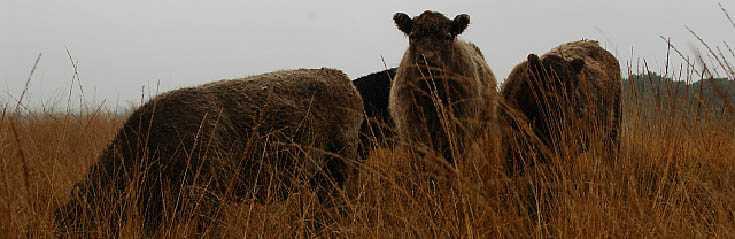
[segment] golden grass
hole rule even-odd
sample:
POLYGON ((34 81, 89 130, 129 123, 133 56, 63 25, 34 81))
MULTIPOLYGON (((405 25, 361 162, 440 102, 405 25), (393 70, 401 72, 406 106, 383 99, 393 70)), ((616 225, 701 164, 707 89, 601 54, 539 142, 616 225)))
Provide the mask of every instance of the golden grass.
MULTIPOLYGON (((330 221, 318 231, 313 227, 319 216, 334 210, 322 206, 307 186, 295 187, 285 200, 246 200, 221 204, 223 220, 219 222, 223 236, 235 238, 349 237, 360 238, 544 238, 548 237, 615 238, 727 238, 735 236, 735 123, 730 110, 711 110, 707 103, 664 94, 648 98, 627 90, 623 98, 623 116, 620 152, 614 159, 604 159, 589 152, 573 159, 557 160, 528 169, 522 177, 505 175, 504 162, 488 149, 493 147, 482 143, 455 166, 433 157, 421 158, 400 148, 376 148, 369 159, 360 163, 359 179, 346 202, 349 213, 330 221), (529 213, 530 208, 539 213, 529 213)), ((54 236, 53 210, 68 202, 72 185, 80 181, 123 123, 124 117, 106 113, 94 113, 82 117, 49 113, 15 114, 4 108, 0 121, 0 202, 0 238, 36 237, 45 238, 54 236)), ((194 224, 184 220, 177 224, 166 223, 155 235, 164 238, 192 237, 194 224)), ((140 219, 132 215, 122 227, 120 238, 144 237, 140 219)), ((712 77, 705 66, 702 73, 667 40, 669 47, 685 61, 688 74, 678 80, 712 77)), ((105 237, 105 221, 93 237, 105 237)), ((731 68, 728 62, 720 62, 721 69, 731 68)), ((722 53, 714 59, 727 59, 722 53)), ((137 191, 134 185, 125 191, 137 191)), ((136 205, 126 200, 122 205, 136 205)), ((722 9, 731 24, 730 15, 722 9)), ((670 89, 659 89, 670 93, 670 89)))
MULTIPOLYGON (((674 237, 681 238, 704 237, 730 237, 735 234, 735 122, 708 112, 697 116, 692 106, 660 107, 644 107, 629 95, 625 100, 621 151, 617 159, 602 159, 590 154, 532 169, 524 176, 507 177, 504 172, 502 160, 491 157, 483 151, 467 156, 455 169, 434 158, 419 159, 399 149, 383 148, 375 150, 369 160, 362 163, 358 188, 347 204, 351 213, 339 218, 319 232, 325 236, 382 238, 387 237, 509 237, 674 237), (528 215, 529 202, 539 202, 533 206, 541 213, 528 215)), ((7 238, 20 236, 53 237, 53 210, 67 201, 72 184, 82 179, 88 167, 95 162, 124 119, 108 114, 81 117, 47 114, 19 116, 7 114, 0 122, 0 199, 0 237, 7 238)), ((317 214, 325 210, 305 187, 294 190, 286 200, 260 202, 252 201, 228 202, 223 205, 223 234, 229 237, 307 237, 316 235, 311 225, 317 214)), ((188 224, 166 226, 158 235, 165 237, 185 236, 193 231, 188 224)), ((122 238, 137 238, 142 233, 133 220, 122 231, 122 238)))

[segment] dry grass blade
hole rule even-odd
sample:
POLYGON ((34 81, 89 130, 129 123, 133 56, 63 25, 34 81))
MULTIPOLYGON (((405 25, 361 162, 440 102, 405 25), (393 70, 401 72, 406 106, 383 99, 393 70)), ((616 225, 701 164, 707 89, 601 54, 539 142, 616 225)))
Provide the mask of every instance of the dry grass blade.
MULTIPOLYGON (((72 56, 70 51, 68 47, 65 48, 65 49, 71 65, 74 71, 71 84, 72 85, 74 84, 74 80, 76 79, 79 90, 79 98, 80 116, 82 115, 84 107, 83 101, 84 99, 84 91, 83 86, 81 80, 79 76, 78 64, 77 63, 72 56)), ((70 96, 68 97, 71 97, 71 88, 70 91, 70 96)))
MULTIPOLYGON (((694 73, 699 74, 699 72, 696 68, 696 64, 690 61, 690 58, 685 55, 687 54, 682 53, 672 42, 671 44, 671 40, 672 39, 661 36, 659 36, 659 38, 666 42, 668 46, 669 44, 670 49, 674 51, 680 58, 680 60, 684 61, 687 65, 689 68, 690 66, 694 73)), ((638 72, 642 72, 639 69, 638 72)))
POLYGON ((19 111, 20 107, 23 107, 23 103, 24 97, 28 91, 30 86, 31 79, 35 72, 40 61, 42 54, 43 53, 39 53, 37 56, 31 69, 28 77, 26 81, 23 89, 16 103, 15 114, 19 113, 19 111))
MULTIPOLYGON (((701 37, 693 30, 687 26, 684 27, 700 42, 700 44, 706 48, 708 50, 709 56, 715 60, 715 62, 717 62, 721 69, 727 72, 729 76, 727 77, 734 77, 728 69, 728 66, 724 63, 720 57, 705 40, 701 37)), ((705 64, 704 58, 698 53, 702 64, 705 64)))
POLYGON ((733 58, 734 60, 735 58, 735 52, 731 46, 730 48, 730 45, 725 41, 723 41, 724 46, 728 49, 728 51, 733 58))
POLYGON ((10 124, 11 131, 13 134, 14 141, 16 145, 17 154, 21 161, 23 177, 23 181, 26 193, 26 199, 30 199, 33 195, 31 190, 30 175, 30 169, 26 155, 25 151, 23 149, 23 145, 20 138, 19 134, 17 130, 16 123, 11 119, 10 124))
MULTIPOLYGON (((30 169, 26 155, 23 149, 23 145, 21 142, 20 136, 16 128, 16 121, 21 118, 21 114, 19 110, 23 103, 24 97, 28 91, 30 87, 30 82, 37 68, 41 58, 42 54, 40 52, 36 58, 29 74, 22 92, 19 97, 16 104, 15 113, 9 121, 10 127, 16 147, 16 152, 21 161, 23 177, 23 182, 25 189, 27 199, 30 199, 32 195, 31 189, 30 176, 30 169)), ((6 112, 4 108, 3 113, 3 119, 5 118, 6 112)))
POLYGON ((716 47, 716 48, 720 58, 722 59, 723 64, 725 68, 724 70, 727 72, 727 77, 732 80, 735 80, 735 69, 733 69, 733 65, 731 65, 726 56, 719 46, 716 47))
POLYGON ((718 5, 720 9, 723 13, 733 28, 735 28, 735 22, 731 16, 730 15, 727 9, 723 7, 724 6, 720 3, 718 3, 718 5))

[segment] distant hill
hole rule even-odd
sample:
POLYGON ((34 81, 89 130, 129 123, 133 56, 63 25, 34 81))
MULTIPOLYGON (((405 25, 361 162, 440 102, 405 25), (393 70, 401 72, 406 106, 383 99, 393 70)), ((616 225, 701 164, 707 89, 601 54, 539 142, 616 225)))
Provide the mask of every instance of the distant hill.
POLYGON ((640 75, 632 75, 631 79, 623 78, 623 89, 626 94, 634 94, 633 96, 642 100, 669 99, 673 96, 677 96, 683 98, 685 97, 692 102, 699 102, 701 98, 702 103, 720 108, 727 102, 731 105, 735 106, 735 81, 724 78, 705 79, 697 81, 691 84, 681 81, 674 81, 670 78, 662 76, 654 72, 650 74, 640 75))

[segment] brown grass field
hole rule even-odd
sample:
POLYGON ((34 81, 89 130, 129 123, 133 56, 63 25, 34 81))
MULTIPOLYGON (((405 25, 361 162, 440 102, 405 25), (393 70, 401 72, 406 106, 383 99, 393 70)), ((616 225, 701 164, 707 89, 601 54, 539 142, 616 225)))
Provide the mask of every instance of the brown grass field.
MULTIPOLYGON (((275 200, 227 202, 222 206, 223 220, 219 222, 224 238, 241 238, 345 237, 354 238, 616 238, 735 238, 735 124, 732 106, 712 107, 707 100, 696 94, 685 96, 661 85, 659 94, 643 96, 633 87, 624 87, 621 150, 615 158, 605 159, 593 153, 582 154, 573 159, 555 160, 546 165, 530 168, 524 176, 506 176, 502 161, 487 150, 476 150, 457 165, 449 165, 434 157, 420 158, 399 148, 378 148, 361 165, 357 188, 347 200, 348 214, 336 217, 320 230, 315 230, 314 218, 325 213, 339 214, 321 206, 307 186, 294 189, 285 200, 275 200), (529 207, 541 213, 529 216, 529 207)), ((0 116, 0 203, 0 238, 45 238, 54 236, 53 210, 68 201, 72 185, 82 179, 90 165, 94 164, 126 117, 109 113, 63 114, 34 112, 19 114, 7 105, 0 116)), ((185 220, 176 224, 167 224, 155 235, 165 238, 191 237, 195 227, 185 220)), ((141 220, 132 215, 122 226, 120 238, 138 238, 143 236, 141 220)), ((691 69, 680 80, 707 78, 691 69)), ((104 224, 92 237, 107 237, 104 224)), ((631 62, 627 69, 635 68, 631 62)), ((482 149, 493 148, 485 144, 482 149)))
MULTIPOLYGON (((509 177, 505 175, 501 160, 483 155, 470 155, 456 169, 432 158, 417 160, 412 155, 390 148, 379 149, 362 165, 358 193, 349 200, 350 214, 337 219, 321 231, 321 235, 341 237, 476 237, 481 238, 520 237, 730 237, 735 234, 735 124, 717 111, 704 110, 695 104, 683 104, 674 96, 651 98, 638 97, 631 91, 625 94, 621 152, 616 159, 604 159, 588 154, 569 160, 559 160, 521 176, 509 177), (527 210, 531 190, 543 203, 537 204, 539 216, 529 218, 527 210)), ((54 236, 53 209, 66 202, 72 184, 82 179, 87 168, 97 160, 98 155, 108 143, 124 119, 111 114, 99 113, 81 117, 68 115, 46 114, 14 115, 6 112, 0 120, 0 198, 0 238, 54 236)), ((282 201, 268 200, 264 202, 245 201, 226 204, 224 208, 223 234, 229 237, 314 237, 312 222, 315 214, 325 210, 305 186, 282 201)), ((190 227, 185 223, 180 225, 168 225, 158 234, 164 237, 188 236, 190 227)), ((141 226, 131 220, 121 233, 123 238, 136 238, 142 235, 141 226)))

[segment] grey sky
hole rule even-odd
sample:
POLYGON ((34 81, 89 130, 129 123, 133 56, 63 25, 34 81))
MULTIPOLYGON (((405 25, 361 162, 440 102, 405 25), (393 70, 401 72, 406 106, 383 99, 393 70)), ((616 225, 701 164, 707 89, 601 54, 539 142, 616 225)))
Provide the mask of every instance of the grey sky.
MULTIPOLYGON (((150 90, 158 79, 161 83, 161 91, 220 79, 244 76, 282 69, 326 66, 341 69, 354 78, 384 68, 380 59, 383 55, 389 67, 397 66, 408 40, 393 26, 392 15, 399 11, 414 16, 426 9, 438 10, 450 17, 462 13, 471 15, 471 25, 462 37, 479 45, 499 79, 505 78, 513 65, 524 59, 529 52, 542 53, 563 42, 584 38, 600 39, 622 62, 631 59, 631 46, 636 50, 633 58, 646 57, 659 68, 663 65, 667 45, 657 36, 670 36, 679 47, 688 50, 693 39, 683 26, 688 25, 713 44, 727 40, 732 46, 735 33, 717 6, 718 0, 600 0, 430 1, 292 1, 274 0, 258 2, 251 1, 135 0, 122 1, 82 0, 0 0, 0 99, 0 103, 12 101, 11 95, 19 95, 37 53, 44 53, 31 83, 30 98, 35 106, 42 102, 64 108, 73 71, 65 51, 67 46, 78 63, 81 81, 85 89, 85 97, 88 102, 106 100, 111 104, 118 100, 122 106, 139 99, 141 85, 147 85, 150 90)), ((735 3, 723 2, 724 6, 735 13, 735 3)))

